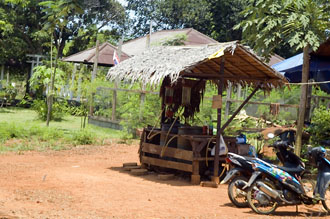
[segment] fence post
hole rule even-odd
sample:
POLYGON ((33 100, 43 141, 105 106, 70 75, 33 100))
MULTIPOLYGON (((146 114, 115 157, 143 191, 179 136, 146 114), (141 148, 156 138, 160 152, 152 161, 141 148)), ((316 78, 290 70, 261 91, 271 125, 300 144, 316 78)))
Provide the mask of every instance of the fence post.
POLYGON ((115 121, 116 119, 116 113, 117 97, 117 93, 116 88, 117 90, 118 86, 116 79, 114 82, 114 87, 115 89, 113 91, 112 106, 112 120, 115 121))
POLYGON ((143 112, 145 101, 146 94, 143 92, 146 90, 146 86, 143 82, 142 87, 142 91, 140 95, 140 109, 139 116, 139 120, 142 121, 143 117, 143 112))

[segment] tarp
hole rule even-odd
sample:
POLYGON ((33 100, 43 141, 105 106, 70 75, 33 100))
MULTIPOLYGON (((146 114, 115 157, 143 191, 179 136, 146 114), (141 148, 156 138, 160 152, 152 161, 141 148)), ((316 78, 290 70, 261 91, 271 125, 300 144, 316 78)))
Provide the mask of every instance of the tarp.
MULTIPOLYGON (((273 68, 284 75, 288 79, 290 83, 297 83, 301 82, 302 71, 303 59, 303 53, 294 56, 276 64, 272 65, 273 68)), ((330 81, 330 59, 327 57, 318 57, 311 55, 310 64, 310 74, 308 78, 313 79, 317 82, 330 81)), ((330 83, 325 84, 320 84, 320 88, 325 92, 330 93, 330 83)))

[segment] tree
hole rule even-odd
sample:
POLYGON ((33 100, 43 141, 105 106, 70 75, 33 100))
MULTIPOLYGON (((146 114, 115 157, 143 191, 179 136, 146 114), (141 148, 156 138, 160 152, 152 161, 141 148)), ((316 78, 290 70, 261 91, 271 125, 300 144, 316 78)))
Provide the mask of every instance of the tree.
POLYGON ((150 0, 146 1, 132 0, 128 0, 127 10, 134 12, 135 15, 132 20, 133 34, 135 37, 143 35, 149 32, 149 26, 150 20, 153 20, 153 30, 169 29, 184 28, 191 27, 205 34, 210 36, 219 41, 224 41, 237 40, 241 39, 241 30, 232 30, 232 27, 242 21, 238 13, 245 8, 245 1, 241 0, 198 0, 194 1, 184 0, 179 1, 175 0, 150 0))
MULTIPOLYGON (((304 56, 303 60, 302 83, 307 83, 309 75, 309 55, 310 49, 316 50, 323 41, 327 38, 329 33, 325 30, 330 27, 329 7, 330 3, 326 0, 302 0, 298 1, 292 0, 250 0, 247 8, 242 12, 245 18, 235 29, 242 28, 243 34, 243 39, 258 53, 266 57, 270 56, 274 49, 284 44, 288 44, 292 47, 298 50, 303 49, 304 56)), ((295 153, 300 156, 302 143, 301 139, 304 121, 305 110, 306 106, 307 84, 301 85, 301 96, 300 101, 295 153)))
POLYGON ((55 44, 57 45, 57 51, 54 68, 52 75, 51 73, 50 90, 47 99, 47 104, 48 108, 46 125, 49 126, 49 124, 52 108, 53 103, 54 87, 56 70, 60 52, 59 53, 60 45, 62 45, 62 36, 63 30, 70 21, 68 19, 70 14, 83 13, 81 6, 76 0, 62 0, 58 1, 48 1, 40 3, 42 5, 47 7, 44 10, 47 21, 43 27, 52 34, 59 30, 59 34, 58 39, 55 44))
MULTIPOLYGON (((95 36, 98 31, 105 27, 110 28, 119 28, 123 26, 125 19, 125 13, 124 9, 120 3, 115 0, 67 0, 63 1, 52 1, 43 2, 40 4, 46 6, 48 2, 58 3, 61 2, 66 2, 66 4, 74 3, 75 5, 79 5, 82 13, 74 13, 74 11, 66 14, 63 18, 67 21, 61 30, 60 27, 55 27, 55 31, 53 33, 54 43, 56 48, 58 48, 59 57, 62 57, 63 53, 66 43, 70 40, 79 40, 82 38, 95 36), (83 29, 85 34, 78 34, 83 29)), ((49 10, 44 10, 47 19, 52 17, 53 11, 57 8, 53 8, 49 10)))
POLYGON ((42 17, 41 7, 36 4, 40 1, 34 0, 23 1, 21 0, 6 0, 0 2, 0 63, 4 63, 11 59, 20 62, 24 61, 26 53, 34 54, 38 53, 39 54, 45 53, 46 47, 44 43, 48 41, 49 36, 45 35, 39 34, 40 29, 42 28, 40 21, 42 17))

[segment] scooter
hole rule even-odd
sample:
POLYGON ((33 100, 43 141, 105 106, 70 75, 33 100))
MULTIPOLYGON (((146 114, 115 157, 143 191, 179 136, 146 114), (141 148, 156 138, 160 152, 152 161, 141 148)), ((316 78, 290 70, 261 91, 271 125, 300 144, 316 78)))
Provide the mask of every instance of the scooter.
MULTIPOLYGON (((238 207, 248 207, 246 196, 246 192, 244 188, 247 184, 248 180, 251 176, 254 171, 252 164, 254 160, 258 160, 263 161, 258 158, 245 157, 232 153, 228 153, 226 160, 227 163, 234 167, 228 172, 226 176, 221 182, 221 185, 230 181, 228 188, 228 194, 229 198, 234 205, 238 207)), ((274 147, 278 151, 276 154, 278 158, 285 166, 278 168, 283 168, 289 171, 287 168, 293 167, 300 171, 296 172, 293 172, 298 174, 299 176, 303 176, 305 168, 304 163, 295 154, 288 150, 289 146, 287 142, 283 141, 278 141, 268 147, 274 147)))
POLYGON ((249 205, 253 211, 259 214, 270 214, 274 212, 278 206, 297 205, 301 204, 312 205, 321 202, 324 208, 330 213, 330 162, 326 158, 326 150, 322 147, 316 147, 308 152, 309 160, 318 170, 317 183, 313 193, 313 197, 309 196, 305 190, 298 173, 301 170, 294 168, 280 168, 258 159, 252 160, 252 167, 255 171, 249 180, 246 186, 247 190, 247 200, 249 205))

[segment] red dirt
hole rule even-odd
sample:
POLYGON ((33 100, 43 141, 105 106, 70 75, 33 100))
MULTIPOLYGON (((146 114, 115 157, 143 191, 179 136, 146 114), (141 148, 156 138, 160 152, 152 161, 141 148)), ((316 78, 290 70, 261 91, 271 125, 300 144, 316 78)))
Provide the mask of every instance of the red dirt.
MULTIPOLYGON (((216 189, 190 185, 188 180, 176 177, 174 180, 166 181, 159 180, 154 172, 146 176, 132 176, 121 168, 123 162, 138 162, 137 152, 138 145, 113 144, 106 146, 82 146, 66 151, 60 151, 9 153, 0 155, 0 214, 0 218, 231 218, 235 217, 248 218, 262 217, 252 212, 249 208, 241 209, 235 208, 230 202, 227 196, 227 185, 222 185, 216 189)), ((319 204, 311 209, 303 206, 299 206, 300 213, 295 213, 295 206, 277 208, 275 218, 290 217, 304 217, 318 214, 320 208, 319 204)))

